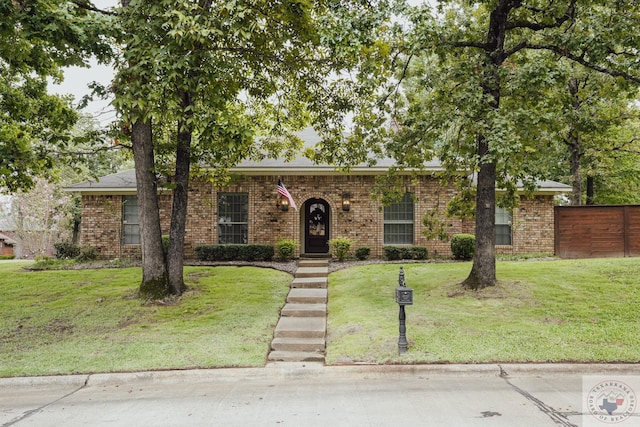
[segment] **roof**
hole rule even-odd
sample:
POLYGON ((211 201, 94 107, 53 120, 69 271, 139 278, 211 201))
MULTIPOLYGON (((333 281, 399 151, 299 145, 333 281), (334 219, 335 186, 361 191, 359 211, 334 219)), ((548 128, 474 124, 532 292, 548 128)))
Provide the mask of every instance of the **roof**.
POLYGON ((17 244, 17 241, 13 239, 12 239, 5 235, 1 233, 0 234, 0 241, 4 241, 4 243, 8 245, 13 246, 17 244))
MULTIPOLYGON (((259 162, 248 160, 244 160, 237 166, 229 170, 234 173, 251 176, 278 175, 282 176, 291 175, 338 175, 346 173, 339 170, 336 166, 327 164, 315 164, 301 152, 299 156, 293 160, 277 159, 265 159, 259 162)), ((135 194, 136 190, 135 169, 104 176, 95 181, 87 181, 69 186, 64 189, 70 192, 101 194, 135 194)), ((356 165, 350 169, 349 174, 356 175, 378 175, 386 173, 396 162, 390 158, 378 159, 377 165, 371 166, 364 164, 356 165)), ((568 192, 571 188, 567 185, 552 181, 542 181, 539 185, 539 190, 535 193, 545 193, 554 194, 568 192)), ((309 128, 296 134, 304 141, 304 147, 313 147, 320 142, 321 138, 314 129, 309 128)), ((424 164, 426 171, 440 171, 444 169, 437 158, 424 164)))
MULTIPOLYGON (((289 161, 282 159, 264 159, 258 162, 247 160, 242 161, 239 165, 231 169, 232 172, 240 173, 246 175, 333 175, 344 174, 335 165, 325 164, 316 164, 301 153, 297 158, 289 161)), ((365 164, 360 164, 355 166, 350 169, 350 174, 359 175, 373 175, 386 173, 396 162, 391 158, 377 159, 376 165, 372 166, 365 164)), ((313 128, 308 128, 295 134, 303 140, 303 152, 305 148, 313 148, 321 142, 321 137, 313 128)), ((435 159, 431 161, 426 162, 424 166, 426 170, 434 171, 443 169, 439 160, 435 159)))

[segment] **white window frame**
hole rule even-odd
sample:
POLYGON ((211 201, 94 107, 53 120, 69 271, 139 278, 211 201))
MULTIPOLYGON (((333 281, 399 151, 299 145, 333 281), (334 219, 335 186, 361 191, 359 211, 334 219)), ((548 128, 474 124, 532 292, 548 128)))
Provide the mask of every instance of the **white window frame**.
POLYGON ((415 204, 411 193, 406 193, 401 200, 384 207, 383 218, 383 244, 388 245, 413 245, 415 237, 415 204))
POLYGON ((122 240, 124 245, 140 245, 141 241, 140 235, 139 212, 137 195, 132 196, 123 196, 122 201, 122 240))
POLYGON ((512 212, 502 207, 496 206, 495 219, 495 236, 496 246, 510 246, 513 244, 512 225, 512 212))
MULTIPOLYGON (((248 205, 249 207, 249 197, 248 193, 238 192, 221 192, 217 194, 218 210, 218 215, 217 240, 219 244, 248 244, 249 222, 248 205), (223 203, 222 198, 227 197, 236 198, 240 197, 244 198, 244 204, 239 212, 232 209, 228 211, 221 207, 223 203)), ((239 206, 238 201, 233 201, 231 206, 239 206)))

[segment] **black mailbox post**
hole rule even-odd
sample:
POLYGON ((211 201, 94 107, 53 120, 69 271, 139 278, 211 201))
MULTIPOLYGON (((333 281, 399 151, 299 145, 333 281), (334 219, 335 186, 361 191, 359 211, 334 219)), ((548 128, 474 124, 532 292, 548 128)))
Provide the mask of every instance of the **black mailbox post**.
POLYGON ((400 267, 399 278, 399 285, 396 289, 396 301, 399 305, 399 329, 398 352, 399 354, 406 353, 408 349, 408 343, 406 337, 406 324, 405 305, 413 305, 413 289, 406 287, 404 272, 402 267, 400 267))

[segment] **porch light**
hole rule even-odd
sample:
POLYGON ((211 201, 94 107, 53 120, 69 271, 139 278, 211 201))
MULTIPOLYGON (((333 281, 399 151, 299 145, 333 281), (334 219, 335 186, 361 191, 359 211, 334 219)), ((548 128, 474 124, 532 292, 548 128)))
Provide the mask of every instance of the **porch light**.
POLYGON ((346 192, 342 194, 342 210, 346 212, 350 210, 350 200, 351 196, 350 193, 346 192))
POLYGON ((289 207, 289 202, 287 198, 285 197, 280 196, 277 201, 277 207, 282 211, 288 211, 289 207))

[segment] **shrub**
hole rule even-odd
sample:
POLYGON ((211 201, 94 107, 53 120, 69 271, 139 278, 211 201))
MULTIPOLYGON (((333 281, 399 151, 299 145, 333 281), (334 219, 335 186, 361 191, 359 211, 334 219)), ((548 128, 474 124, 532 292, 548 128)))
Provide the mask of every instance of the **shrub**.
POLYGON ((388 246, 384 247, 384 255, 387 260, 398 260, 402 259, 402 252, 401 248, 396 247, 392 246, 388 246))
POLYGON ((428 251, 426 247, 419 246, 415 246, 411 248, 412 254, 412 258, 418 260, 423 260, 427 259, 428 251))
MULTIPOLYGON (((73 259, 79 262, 85 262, 97 259, 96 249, 89 246, 81 246, 68 242, 54 243, 55 253, 55 259, 73 259)), ((46 259, 44 263, 46 264, 46 259)))
POLYGON ((38 256, 33 260, 36 261, 27 268, 33 270, 43 270, 64 269, 69 267, 75 264, 74 260, 67 259, 57 259, 45 256, 38 256))
POLYGON ((83 246, 79 248, 80 252, 78 256, 75 257, 76 261, 80 262, 84 262, 93 261, 97 259, 97 253, 95 249, 95 248, 88 246, 83 246))
POLYGON ((196 247, 194 250, 196 258, 202 261, 229 261, 233 260, 252 261, 269 261, 273 258, 274 252, 273 246, 269 245, 249 244, 251 245, 241 244, 230 244, 228 245, 204 245, 196 247))
POLYGON ((0 255, 0 260, 10 260, 15 259, 15 255, 11 254, 13 255, 0 255))
POLYGON ((395 260, 410 259, 423 260, 427 258, 428 252, 427 247, 417 246, 398 247, 392 246, 387 246, 383 248, 384 250, 384 255, 387 260, 395 260))
POLYGON ((331 248, 332 254, 340 261, 344 260, 347 255, 351 249, 353 242, 351 239, 344 237, 333 239, 328 242, 331 248))
POLYGON ((282 239, 277 242, 276 245, 278 258, 283 261, 289 261, 294 257, 297 244, 294 240, 286 239, 282 239))
POLYGON ((273 258, 274 254, 274 248, 270 245, 251 244, 249 245, 238 245, 238 254, 237 252, 238 259, 248 261, 269 261, 273 258))
POLYGON ((55 252, 55 258, 60 259, 72 259, 78 257, 80 254, 81 250, 79 246, 71 242, 62 242, 54 244, 55 252))
POLYGON ((472 259, 474 255, 475 245, 475 236, 470 234, 457 234, 452 237, 451 243, 451 250, 454 258, 462 260, 468 260, 472 259))
POLYGON ((358 260, 365 260, 369 258, 371 250, 369 247, 361 247, 357 249, 356 248, 355 255, 358 260))

